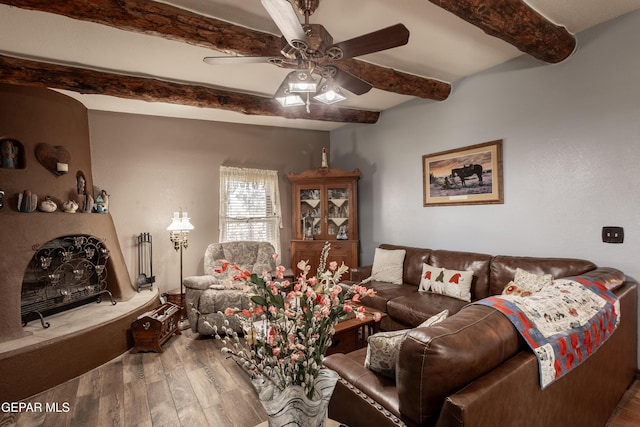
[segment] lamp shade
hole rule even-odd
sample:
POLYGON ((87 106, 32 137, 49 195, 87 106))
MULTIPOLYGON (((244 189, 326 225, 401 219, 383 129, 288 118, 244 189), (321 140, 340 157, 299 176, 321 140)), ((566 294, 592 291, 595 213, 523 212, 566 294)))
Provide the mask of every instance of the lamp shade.
POLYGON ((187 212, 181 212, 182 215, 180 215, 180 212, 174 212, 171 224, 167 227, 167 231, 175 232, 190 231, 194 229, 194 227, 191 223, 187 212))
POLYGON ((331 104, 346 100, 346 98, 343 94, 339 86, 332 82, 328 81, 323 84, 318 92, 314 97, 314 99, 321 102, 325 104, 331 104))
POLYGON ((304 101, 301 96, 296 93, 291 93, 286 82, 285 81, 280 87, 274 96, 277 102, 284 107, 289 107, 306 105, 304 101))
POLYGON ((318 84, 318 80, 314 79, 314 78, 311 72, 307 70, 297 70, 292 72, 288 74, 287 80, 290 92, 300 92, 304 93, 315 92, 317 91, 318 84))

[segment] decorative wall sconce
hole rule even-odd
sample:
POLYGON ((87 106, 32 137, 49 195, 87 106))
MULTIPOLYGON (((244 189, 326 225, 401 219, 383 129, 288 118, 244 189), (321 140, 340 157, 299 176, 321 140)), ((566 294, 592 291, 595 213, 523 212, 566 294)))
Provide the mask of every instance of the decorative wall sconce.
POLYGON ((44 167, 56 176, 61 176, 69 172, 70 154, 63 146, 55 146, 45 143, 39 143, 35 150, 36 158, 44 167))

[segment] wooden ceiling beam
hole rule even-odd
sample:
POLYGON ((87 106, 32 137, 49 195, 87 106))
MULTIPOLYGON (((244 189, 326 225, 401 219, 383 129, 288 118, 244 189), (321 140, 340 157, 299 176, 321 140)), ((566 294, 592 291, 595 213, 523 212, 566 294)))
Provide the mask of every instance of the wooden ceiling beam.
MULTIPOLYGON (((155 1, 135 0, 68 0, 62 1, 40 0, 0 0, 0 3, 30 10, 36 10, 65 16, 70 18, 102 24, 123 30, 155 36, 212 49, 230 54, 248 56, 280 56, 280 37, 271 34, 253 30, 155 1)), ((361 61, 352 59, 341 62, 348 71, 373 85, 376 89, 429 99, 442 100, 447 98, 451 90, 450 84, 440 81, 403 73, 361 61)))
POLYGON ((575 50, 576 38, 563 27, 553 24, 521 0, 428 0, 432 3, 454 14, 468 22, 482 29, 485 33, 503 40, 511 44, 523 52, 548 63, 555 63, 563 61, 575 50))
POLYGON ((12 84, 53 88, 68 90, 83 94, 98 94, 154 102, 161 102, 207 108, 223 109, 249 115, 278 116, 290 119, 303 119, 334 122, 375 124, 379 118, 380 112, 341 108, 319 104, 311 104, 309 114, 304 107, 283 108, 272 98, 234 92, 205 86, 184 84, 149 78, 137 77, 107 72, 23 59, 0 55, 0 82, 12 84))

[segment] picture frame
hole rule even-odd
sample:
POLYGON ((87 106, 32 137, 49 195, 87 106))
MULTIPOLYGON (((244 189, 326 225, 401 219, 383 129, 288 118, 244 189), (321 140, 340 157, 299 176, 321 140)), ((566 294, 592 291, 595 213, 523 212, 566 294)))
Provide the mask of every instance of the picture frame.
POLYGON ((502 139, 489 142, 423 155, 422 161, 423 165, 424 207, 441 206, 492 204, 504 204, 503 181, 502 139))

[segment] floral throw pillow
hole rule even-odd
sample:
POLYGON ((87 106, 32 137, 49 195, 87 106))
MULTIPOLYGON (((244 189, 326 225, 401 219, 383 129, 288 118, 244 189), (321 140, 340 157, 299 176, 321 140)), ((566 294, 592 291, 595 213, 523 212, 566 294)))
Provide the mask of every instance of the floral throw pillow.
POLYGON ((528 272, 517 267, 513 282, 509 282, 503 291, 502 295, 511 295, 515 296, 526 297, 540 291, 545 286, 550 285, 554 277, 550 274, 540 275, 528 272))
POLYGON ((437 276, 431 285, 431 292, 442 294, 461 300, 471 302, 471 287, 473 279, 473 271, 464 271, 444 269, 441 273, 437 276))
MULTIPOLYGON (((365 367, 377 373, 391 378, 395 378, 396 365, 399 353, 400 345, 410 330, 405 328, 404 330, 381 332, 371 335, 368 339, 367 355, 364 364, 365 367)), ((448 315, 448 310, 445 310, 431 317, 417 327, 424 327, 433 325, 445 319, 448 315)))
POLYGON ((423 263, 422 274, 421 279, 418 290, 421 292, 426 292, 430 290, 434 282, 442 273, 445 269, 438 267, 434 267, 428 264, 423 263))

